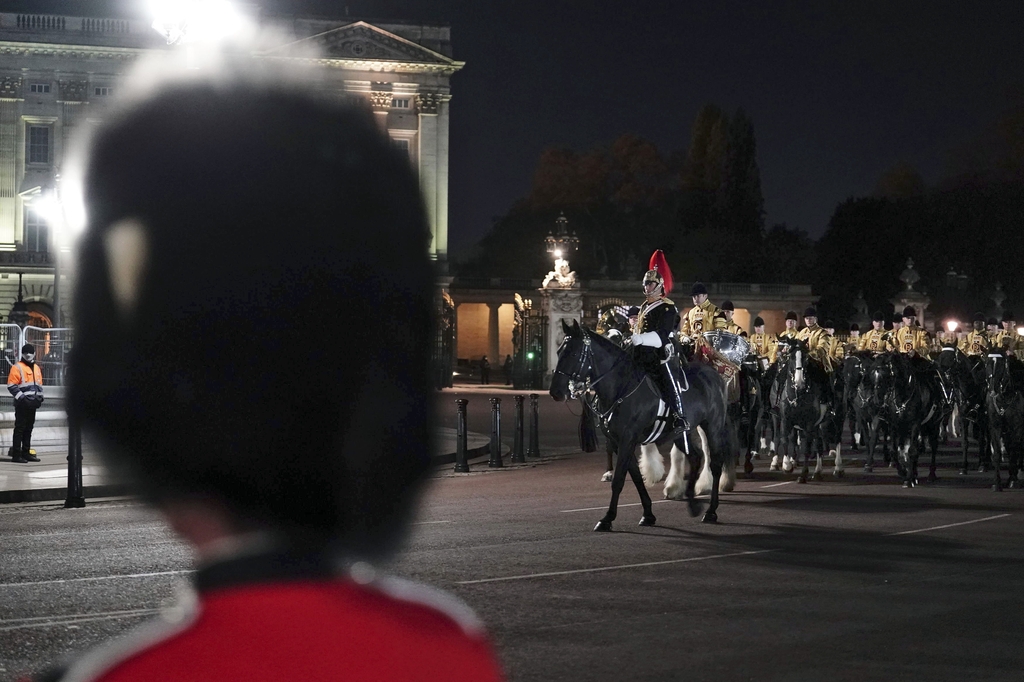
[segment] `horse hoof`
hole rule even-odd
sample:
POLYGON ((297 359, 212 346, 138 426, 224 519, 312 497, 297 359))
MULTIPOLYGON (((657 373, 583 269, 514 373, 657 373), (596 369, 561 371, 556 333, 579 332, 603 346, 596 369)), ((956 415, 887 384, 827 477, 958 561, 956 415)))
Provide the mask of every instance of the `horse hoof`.
POLYGON ((978 469, 978 472, 981 473, 986 473, 987 471, 987 467, 984 465, 980 465, 978 469))
POLYGON ((608 482, 612 481, 614 473, 613 471, 607 471, 602 475, 601 480, 603 482, 608 482))
POLYGON ((937 475, 934 473, 930 473, 927 479, 930 482, 936 482, 938 479, 937 475))
POLYGON ((963 468, 959 470, 959 475, 967 475, 968 473, 968 469, 964 468, 963 468))
POLYGON ((695 517, 699 515, 702 509, 702 504, 698 500, 694 499, 690 499, 688 502, 688 511, 691 517, 695 517))
POLYGON ((845 474, 845 470, 838 470, 834 472, 834 476, 837 478, 843 478, 845 474))
POLYGON ((717 523, 718 518, 716 513, 711 511, 707 511, 702 518, 702 523, 717 523))
POLYGON ((863 469, 864 473, 872 473, 873 471, 873 467, 869 465, 865 465, 863 469))
POLYGON ((902 485, 903 488, 908 489, 913 487, 913 484, 909 481, 904 481, 902 485))
POLYGON ((641 518, 638 524, 640 526, 654 526, 656 522, 656 517, 652 514, 648 515, 644 514, 641 518))
POLYGON ((748 475, 752 474, 754 470, 754 467, 749 461, 744 464, 744 473, 748 475))
POLYGON ((612 524, 610 521, 602 520, 596 524, 593 530, 596 532, 610 532, 612 529, 612 524))
POLYGON ((1003 488, 1001 484, 995 484, 993 485, 992 486, 992 490, 995 492, 1002 492, 1003 488))
POLYGON ((823 480, 823 476, 820 472, 816 472, 811 476, 811 480, 816 481, 821 481, 823 480))
POLYGON ((770 465, 770 471, 779 471, 780 469, 779 465, 775 464, 771 464, 773 465, 770 465))
POLYGON ((802 475, 801 475, 795 480, 799 484, 806 484, 807 482, 807 477, 802 475))

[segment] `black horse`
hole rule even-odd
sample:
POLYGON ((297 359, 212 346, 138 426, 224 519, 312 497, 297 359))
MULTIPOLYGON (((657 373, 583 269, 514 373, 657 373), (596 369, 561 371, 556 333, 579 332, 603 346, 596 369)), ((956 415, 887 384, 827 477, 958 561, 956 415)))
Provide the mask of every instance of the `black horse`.
POLYGON ((934 481, 938 434, 938 425, 942 418, 944 403, 934 368, 921 369, 920 365, 927 360, 919 362, 904 353, 891 352, 879 355, 864 378, 871 390, 871 405, 876 410, 870 429, 868 447, 868 466, 872 465, 879 424, 884 421, 889 425, 897 455, 897 468, 905 488, 918 485, 918 462, 923 436, 929 437, 932 447, 932 458, 929 478, 934 481))
POLYGON ((1005 455, 1008 468, 1008 487, 1018 487, 1020 483, 1018 476, 1024 456, 1024 384, 1024 363, 999 351, 989 353, 985 361, 986 377, 986 407, 992 453, 992 462, 995 475, 993 490, 1002 491, 1001 462, 1005 455))
POLYGON ((961 476, 968 473, 969 434, 973 433, 978 445, 978 470, 984 472, 989 461, 988 439, 987 384, 985 364, 981 356, 967 356, 954 345, 944 345, 936 360, 936 365, 942 380, 941 388, 948 402, 953 408, 953 414, 949 422, 955 438, 956 434, 956 423, 959 419, 962 456, 961 476))
MULTIPOLYGON (((786 445, 787 452, 794 452, 798 463, 802 462, 802 467, 797 479, 797 483, 807 483, 809 471, 808 461, 813 442, 817 438, 824 438, 830 445, 835 432, 835 428, 827 428, 834 420, 832 387, 830 378, 822 365, 810 357, 807 344, 800 340, 791 339, 781 342, 789 346, 788 351, 780 356, 775 389, 780 418, 779 432, 786 445)), ((841 457, 837 450, 836 475, 842 470, 841 457)), ((813 478, 820 479, 820 456, 813 478)))
MULTIPOLYGON (((695 363, 682 366, 684 404, 691 431, 681 436, 664 433, 664 420, 668 411, 657 389, 627 352, 575 322, 570 328, 563 322, 564 340, 558 351, 558 360, 549 393, 557 401, 580 396, 589 391, 595 395, 591 407, 598 414, 603 429, 615 444, 618 456, 612 482, 612 496, 608 511, 595 527, 595 531, 609 531, 616 517, 618 500, 628 472, 637 489, 643 509, 640 525, 655 525, 650 498, 643 481, 634 451, 640 443, 674 440, 678 448, 685 452, 691 472, 699 472, 704 454, 697 428, 703 431, 708 447, 707 455, 713 479, 710 506, 702 520, 707 523, 716 522, 719 499, 719 485, 724 465, 732 466, 734 461, 726 414, 726 386, 721 376, 710 366, 695 363)), ((696 517, 702 509, 694 494, 697 476, 693 473, 688 478, 684 495, 690 514, 696 517)))
POLYGON ((758 450, 759 427, 763 422, 764 407, 766 403, 765 397, 766 393, 763 386, 763 371, 759 357, 755 354, 749 354, 741 363, 738 375, 740 390, 740 397, 737 407, 730 406, 730 412, 737 412, 737 440, 744 455, 744 473, 750 476, 754 470, 751 459, 758 450))

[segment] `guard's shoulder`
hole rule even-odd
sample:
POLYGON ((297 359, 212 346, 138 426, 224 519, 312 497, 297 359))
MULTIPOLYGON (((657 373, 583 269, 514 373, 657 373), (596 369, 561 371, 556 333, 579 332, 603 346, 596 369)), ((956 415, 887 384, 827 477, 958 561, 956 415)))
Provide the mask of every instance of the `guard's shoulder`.
POLYGON ((675 302, 670 299, 666 297, 663 297, 663 302, 668 305, 675 306, 675 302))

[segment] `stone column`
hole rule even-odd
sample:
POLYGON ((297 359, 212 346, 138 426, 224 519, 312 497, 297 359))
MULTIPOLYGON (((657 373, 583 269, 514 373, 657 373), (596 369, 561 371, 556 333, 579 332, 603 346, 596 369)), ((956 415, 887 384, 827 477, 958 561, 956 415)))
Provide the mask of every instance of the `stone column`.
POLYGON ((500 363, 499 352, 500 331, 499 330, 499 315, 500 303, 488 303, 489 314, 488 323, 488 354, 493 368, 497 366, 495 363, 500 363))
POLYGON ((18 221, 18 180, 17 174, 19 151, 18 138, 20 118, 22 79, 18 77, 5 77, 0 80, 0 242, 13 244, 18 236, 17 231, 18 221))
POLYGON ((540 290, 542 301, 542 310, 547 318, 547 337, 545 341, 545 352, 547 368, 544 379, 544 386, 548 387, 558 362, 557 351, 564 337, 562 326, 563 321, 568 325, 580 320, 583 312, 583 292, 578 288, 549 288, 540 290))
POLYGON ((438 96, 434 93, 419 93, 417 99, 419 129, 418 134, 418 146, 419 178, 432 237, 429 252, 433 259, 437 258, 440 228, 437 213, 438 181, 438 143, 439 137, 438 96))
POLYGON ((449 162, 449 107, 450 96, 443 96, 438 104, 437 129, 437 160, 436 219, 434 235, 434 250, 437 260, 447 263, 448 231, 449 162))

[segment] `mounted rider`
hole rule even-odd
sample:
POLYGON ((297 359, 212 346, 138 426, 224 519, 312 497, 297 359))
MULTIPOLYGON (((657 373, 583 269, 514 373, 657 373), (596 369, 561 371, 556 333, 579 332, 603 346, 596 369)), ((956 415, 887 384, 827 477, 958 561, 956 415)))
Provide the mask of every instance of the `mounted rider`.
POLYGON ((982 312, 977 312, 973 318, 973 330, 967 334, 958 344, 959 349, 965 354, 971 356, 983 356, 987 354, 990 346, 988 336, 985 329, 985 318, 982 312))
POLYGON ((778 338, 773 334, 766 334, 764 327, 766 322, 759 316, 754 319, 754 333, 750 338, 751 349, 756 353, 763 363, 767 361, 768 365, 772 364, 776 361, 778 338))
POLYGON ((848 355, 853 352, 859 349, 860 337, 860 326, 856 323, 852 323, 850 327, 848 340, 844 347, 844 355, 848 355))
POLYGON ((996 335, 993 347, 998 349, 1000 348, 1005 350, 1007 355, 1012 356, 1020 355, 1024 354, 1024 338, 1019 334, 1017 330, 1013 312, 1009 310, 1003 312, 1002 321, 1002 329, 996 335))
POLYGON ((796 339, 798 335, 798 317, 796 311, 788 311, 785 320, 785 327, 778 337, 780 339, 796 339))
POLYGON ((916 323, 916 310, 910 306, 906 306, 902 312, 902 325, 896 332, 894 341, 895 349, 902 353, 926 358, 932 347, 931 335, 916 323))
POLYGON ((881 311, 876 311, 872 317, 872 329, 867 332, 861 337, 857 346, 857 351, 868 351, 876 355, 891 350, 890 335, 884 328, 885 314, 881 311))
POLYGON ((672 276, 663 252, 657 249, 651 257, 649 268, 642 281, 646 301, 641 306, 629 340, 632 345, 634 358, 656 385, 665 403, 672 411, 666 430, 690 430, 686 419, 677 377, 678 363, 674 358, 674 334, 679 326, 679 312, 673 301, 666 297, 666 292, 672 289, 672 276))
POLYGON ((831 353, 831 344, 827 332, 817 324, 817 312, 815 308, 809 307, 804 310, 804 319, 805 327, 798 332, 796 338, 806 343, 810 355, 821 363, 828 371, 832 371, 831 353))
POLYGON ((835 322, 830 319, 825 321, 824 328, 827 334, 827 340, 829 347, 829 355, 837 366, 841 364, 845 356, 845 349, 839 338, 835 336, 836 327, 835 322))
POLYGON ((724 313, 716 306, 708 300, 708 292, 705 285, 701 281, 696 281, 691 288, 691 295, 694 306, 688 310, 682 320, 681 332, 683 336, 691 337, 696 340, 705 332, 715 329, 725 329, 727 325, 724 313))
POLYGON ((720 308, 725 321, 725 330, 740 336, 745 331, 733 321, 735 307, 731 300, 727 300, 722 303, 721 309, 720 308))

